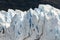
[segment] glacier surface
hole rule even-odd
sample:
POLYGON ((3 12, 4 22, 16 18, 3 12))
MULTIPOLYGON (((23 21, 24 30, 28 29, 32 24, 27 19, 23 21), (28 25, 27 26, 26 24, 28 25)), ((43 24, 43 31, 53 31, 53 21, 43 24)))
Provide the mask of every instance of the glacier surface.
POLYGON ((3 10, 0 11, 0 40, 60 40, 60 9, 55 8, 50 5, 47 4, 43 5, 45 4, 40 4, 37 9, 36 7, 34 10, 31 8, 27 11, 23 11, 16 9, 17 10, 9 9, 8 10, 7 12, 3 10))

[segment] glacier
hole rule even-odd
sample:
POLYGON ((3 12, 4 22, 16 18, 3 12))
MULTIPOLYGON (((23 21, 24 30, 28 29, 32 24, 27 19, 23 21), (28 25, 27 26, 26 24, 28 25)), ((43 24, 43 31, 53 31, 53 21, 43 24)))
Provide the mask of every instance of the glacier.
POLYGON ((10 9, 8 9, 8 11, 1 10, 0 13, 0 40, 60 40, 60 9, 55 8, 48 4, 41 4, 37 7, 39 8, 33 8, 35 9, 30 8, 30 9, 26 11, 22 11, 17 9, 16 10, 10 9))

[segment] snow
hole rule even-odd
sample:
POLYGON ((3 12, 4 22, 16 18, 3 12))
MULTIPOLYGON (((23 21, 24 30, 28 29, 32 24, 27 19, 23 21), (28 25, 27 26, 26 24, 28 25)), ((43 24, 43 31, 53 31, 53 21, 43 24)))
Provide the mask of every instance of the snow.
POLYGON ((43 5, 45 4, 40 4, 37 9, 36 7, 34 10, 31 8, 27 11, 23 11, 16 9, 17 10, 9 9, 8 10, 7 12, 3 10, 0 11, 0 40, 60 40, 60 9, 55 8, 50 5, 47 4, 43 5))

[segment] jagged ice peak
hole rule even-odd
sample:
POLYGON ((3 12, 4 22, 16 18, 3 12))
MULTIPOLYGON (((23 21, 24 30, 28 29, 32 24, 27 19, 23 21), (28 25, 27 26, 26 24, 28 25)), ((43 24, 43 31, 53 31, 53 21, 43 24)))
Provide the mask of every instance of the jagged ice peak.
POLYGON ((0 40, 60 40, 60 9, 55 8, 50 5, 46 4, 40 4, 37 9, 36 7, 34 10, 31 8, 27 11, 22 11, 17 9, 15 10, 12 9, 8 9, 8 11, 1 10, 0 13, 0 40))

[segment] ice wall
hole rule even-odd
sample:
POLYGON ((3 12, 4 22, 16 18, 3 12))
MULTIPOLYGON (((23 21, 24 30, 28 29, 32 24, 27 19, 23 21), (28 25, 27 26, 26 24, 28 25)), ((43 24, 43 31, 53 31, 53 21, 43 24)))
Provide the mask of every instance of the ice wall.
POLYGON ((36 7, 34 10, 31 8, 27 11, 23 11, 19 10, 15 9, 17 10, 10 9, 9 8, 7 12, 2 10, 0 12, 0 40, 60 40, 60 10, 55 8, 50 5, 46 4, 47 5, 40 4, 37 9, 36 7))

